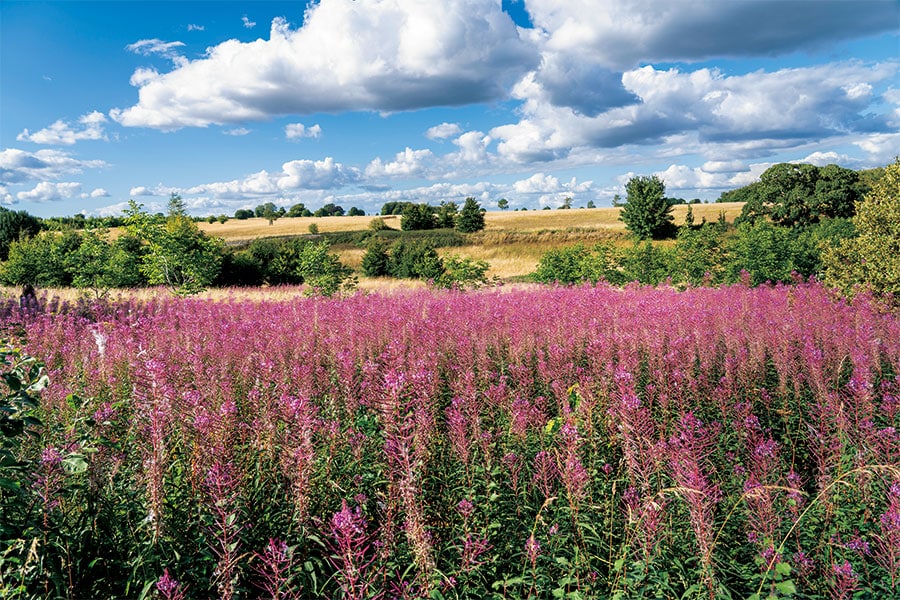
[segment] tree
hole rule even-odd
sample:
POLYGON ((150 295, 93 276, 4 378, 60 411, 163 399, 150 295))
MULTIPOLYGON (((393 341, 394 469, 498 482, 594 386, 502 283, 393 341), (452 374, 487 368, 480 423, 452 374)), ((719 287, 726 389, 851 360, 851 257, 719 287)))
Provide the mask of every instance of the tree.
POLYGON ((244 220, 255 217, 254 211, 247 209, 239 209, 235 211, 234 218, 237 220, 244 220))
POLYGON ((485 225, 484 212, 476 200, 472 197, 467 197, 456 221, 456 230, 462 233, 473 233, 484 229, 485 225))
POLYGON ((567 210, 571 209, 573 200, 572 198, 568 196, 564 198, 563 202, 558 208, 561 210, 567 210))
POLYGON ((365 216, 365 212, 362 210, 354 206, 355 207, 351 207, 347 213, 348 216, 365 216))
POLYGON ((333 203, 328 203, 314 212, 313 216, 317 217, 336 216, 343 216, 345 212, 343 208, 333 203))
POLYGON ((855 171, 834 165, 830 165, 820 168, 810 164, 779 163, 767 169, 756 183, 736 191, 728 199, 733 200, 742 200, 746 201, 739 221, 751 221, 768 216, 775 223, 786 226, 805 226, 816 223, 823 218, 848 218, 853 216, 855 203, 861 199, 866 188, 855 171))
POLYGON ((6 260, 8 256, 9 247, 12 242, 24 238, 29 238, 37 234, 41 228, 40 220, 24 211, 11 211, 0 206, 0 260, 6 260))
POLYGON ((436 217, 436 224, 437 228, 453 228, 456 222, 456 218, 458 214, 458 207, 456 203, 447 201, 441 203, 438 209, 436 217))
POLYGON ((436 225, 436 221, 432 207, 422 203, 420 204, 410 204, 404 210, 401 217, 401 229, 406 231, 435 229, 436 225))
POLYGON ((856 215, 853 219, 858 237, 843 240, 837 248, 826 251, 823 261, 825 266, 825 281, 852 295, 858 287, 868 288, 878 293, 890 293, 897 297, 900 293, 900 157, 894 163, 885 168, 883 175, 874 183, 870 192, 855 207, 856 215))
POLYGON ((626 184, 626 201, 621 210, 620 218, 625 224, 627 229, 633 233, 638 239, 661 238, 670 235, 673 231, 673 223, 672 208, 665 198, 665 184, 655 175, 650 176, 637 176, 630 179, 626 184))
POLYGON ((309 217, 313 216, 313 213, 305 207, 304 203, 299 203, 291 206, 286 214, 286 216, 290 218, 303 217, 309 217))
POLYGON ((368 245, 365 253, 362 258, 361 268, 364 275, 370 277, 380 277, 389 275, 389 269, 390 257, 384 244, 379 240, 373 238, 368 245))
POLYGON ((509 201, 505 198, 501 198, 497 203, 499 209, 506 211, 509 207, 509 201))
POLYGON ((198 293, 210 285, 216 277, 221 267, 224 243, 218 238, 210 238, 200 231, 195 223, 185 215, 172 214, 163 222, 158 222, 143 211, 143 207, 132 200, 126 210, 127 232, 142 239, 146 245, 146 254, 140 268, 150 284, 163 284, 176 294, 187 295, 198 293))

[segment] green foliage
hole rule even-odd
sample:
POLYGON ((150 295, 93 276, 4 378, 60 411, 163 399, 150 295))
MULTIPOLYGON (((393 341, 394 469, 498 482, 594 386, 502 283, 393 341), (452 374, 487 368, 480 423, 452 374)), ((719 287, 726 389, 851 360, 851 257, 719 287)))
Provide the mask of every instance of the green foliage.
POLYGON ((723 281, 725 265, 725 251, 723 234, 714 224, 706 223, 698 227, 683 227, 679 228, 675 249, 674 266, 671 274, 679 281, 697 285, 707 283, 719 283, 723 281))
POLYGON ((286 216, 291 218, 302 217, 310 217, 314 214, 308 209, 307 209, 303 203, 299 203, 291 206, 287 212, 286 216))
POLYGON ((72 257, 77 251, 81 242, 80 236, 73 230, 61 234, 54 232, 43 232, 34 237, 14 242, 10 245, 8 259, 3 265, 2 278, 7 285, 21 285, 30 284, 36 287, 66 287, 72 285, 72 275, 70 269, 72 257))
POLYGON ((763 217, 769 217, 776 223, 787 226, 807 226, 827 217, 850 218, 854 213, 854 205, 862 196, 866 188, 860 181, 857 172, 834 165, 830 165, 820 168, 810 164, 779 163, 766 170, 760 177, 760 181, 745 190, 737 199, 743 199, 746 203, 742 210, 740 221, 754 221, 763 217))
POLYGON ((368 228, 369 230, 377 232, 391 230, 392 228, 388 226, 384 219, 380 217, 377 217, 372 219, 369 223, 368 228))
POLYGON ((624 283, 625 278, 620 268, 622 256, 619 250, 611 246, 600 244, 588 250, 582 243, 577 245, 547 251, 541 258, 537 268, 532 277, 535 281, 546 283, 574 284, 588 281, 594 283, 604 280, 614 284, 624 283))
POLYGON ((140 267, 148 282, 153 285, 162 284, 178 295, 190 295, 202 291, 214 281, 221 267, 224 244, 220 238, 208 238, 191 219, 174 213, 162 223, 148 216, 138 204, 132 200, 127 211, 128 232, 144 241, 146 245, 146 253, 140 267))
POLYGON ((900 294, 900 158, 885 169, 883 176, 876 182, 867 196, 856 205, 856 215, 853 220, 858 236, 843 240, 837 248, 828 251, 824 257, 826 281, 851 295, 859 287, 867 288, 879 293, 900 294))
POLYGON ((348 216, 365 216, 365 212, 357 207, 353 206, 355 207, 351 207, 347 213, 348 216))
POLYGON ((377 239, 373 238, 368 245, 365 253, 362 258, 361 268, 364 275, 371 277, 380 277, 389 275, 389 270, 390 257, 384 243, 377 239))
POLYGON ((389 274, 394 277, 411 279, 438 280, 444 272, 444 266, 434 247, 426 242, 407 242, 399 241, 390 250, 389 274))
POLYGON ((644 284, 655 285, 660 283, 670 276, 673 270, 673 252, 649 241, 643 241, 625 250, 621 260, 625 281, 636 281, 644 284))
POLYGON ((794 269, 792 238, 790 229, 774 225, 766 221, 761 220, 754 223, 743 223, 739 225, 737 235, 729 246, 730 257, 727 267, 727 277, 729 281, 735 282, 740 280, 742 271, 749 273, 751 285, 758 285, 767 281, 776 282, 791 281, 791 274, 794 269))
POLYGON ((473 289, 482 287, 490 283, 487 274, 490 266, 485 260, 477 260, 467 257, 461 257, 457 255, 448 255, 443 260, 444 271, 435 281, 435 285, 446 288, 473 289))
POLYGON ((343 208, 333 203, 327 203, 312 214, 316 217, 337 216, 344 216, 345 212, 343 208))
POLYGON ((472 197, 467 197, 463 206, 456 220, 456 230, 462 233, 473 233, 481 230, 485 228, 484 212, 476 200, 472 197))
POLYGON ((437 225, 433 208, 423 203, 419 204, 411 204, 404 209, 401 218, 401 229, 405 231, 434 229, 437 225))
POLYGON ((380 212, 381 216, 396 215, 402 215, 405 210, 415 204, 411 202, 401 201, 392 201, 384 204, 380 212))
POLYGON ((315 223, 310 223, 308 227, 308 230, 310 234, 315 235, 319 234, 319 228, 317 224, 315 223))
POLYGON ((254 211, 247 209, 239 209, 235 211, 234 218, 237 220, 244 220, 249 219, 254 217, 255 215, 254 211))
POLYGON ((665 185, 656 175, 651 176, 637 176, 630 179, 625 185, 627 194, 626 201, 621 211, 620 218, 625 224, 627 229, 639 239, 660 238, 669 236, 674 232, 673 225, 672 206, 665 200, 665 185))
POLYGON ((505 211, 509 208, 509 202, 506 198, 502 198, 498 200, 497 204, 498 208, 505 211))
POLYGON ((351 291, 355 286, 356 282, 350 269, 343 265, 337 256, 330 253, 328 243, 323 241, 316 243, 307 243, 302 246, 297 256, 296 272, 310 288, 309 294, 331 296, 340 291, 351 291))
POLYGON ((0 206, 0 260, 6 260, 10 244, 15 241, 25 238, 29 238, 37 234, 41 230, 40 220, 24 211, 11 211, 0 206))
POLYGON ((451 229, 455 226, 458 213, 458 208, 457 203, 446 201, 441 203, 437 211, 436 217, 436 227, 439 228, 451 229))

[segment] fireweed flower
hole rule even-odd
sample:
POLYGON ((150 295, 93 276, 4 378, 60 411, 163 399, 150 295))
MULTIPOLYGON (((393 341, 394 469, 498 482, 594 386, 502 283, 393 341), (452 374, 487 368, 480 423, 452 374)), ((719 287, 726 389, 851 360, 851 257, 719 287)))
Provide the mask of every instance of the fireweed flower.
POLYGON ((168 568, 164 568, 163 574, 157 582, 156 584, 156 588, 165 600, 183 600, 185 597, 185 592, 178 581, 169 575, 168 568))
POLYGON ((526 555, 533 569, 535 567, 537 559, 540 554, 541 546, 533 534, 526 540, 524 548, 526 555))
POLYGON ((851 596, 853 591, 857 588, 858 580, 858 576, 848 561, 841 563, 834 563, 831 568, 833 579, 833 597, 839 600, 843 600, 851 596))

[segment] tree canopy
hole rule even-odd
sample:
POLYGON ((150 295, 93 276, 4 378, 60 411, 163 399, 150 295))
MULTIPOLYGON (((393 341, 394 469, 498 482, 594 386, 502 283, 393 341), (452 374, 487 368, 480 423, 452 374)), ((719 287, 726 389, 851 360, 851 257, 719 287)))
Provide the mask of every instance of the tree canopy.
POLYGON ((657 175, 632 177, 626 184, 626 202, 622 207, 620 218, 625 224, 627 229, 640 239, 659 238, 668 236, 674 232, 672 207, 665 199, 665 184, 657 175))

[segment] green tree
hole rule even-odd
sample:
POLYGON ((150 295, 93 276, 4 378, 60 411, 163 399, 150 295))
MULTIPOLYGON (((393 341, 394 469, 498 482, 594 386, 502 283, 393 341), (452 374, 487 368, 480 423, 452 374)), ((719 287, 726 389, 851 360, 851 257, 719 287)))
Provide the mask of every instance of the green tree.
POLYGON ((448 201, 443 201, 439 207, 436 216, 436 228, 454 228, 458 212, 458 207, 456 203, 448 201))
POLYGON ((581 244, 549 250, 541 256, 536 270, 531 276, 535 281, 546 283, 575 284, 585 282, 596 283, 603 280, 616 285, 626 282, 621 269, 622 253, 615 247, 605 244, 599 244, 590 249, 581 244))
POLYGON ((8 256, 9 247, 12 242, 24 238, 28 238, 37 234, 41 228, 41 224, 39 219, 24 211, 11 211, 0 206, 0 260, 6 260, 8 256))
POLYGON ((456 221, 456 230, 462 233, 473 233, 484 229, 485 225, 484 212, 477 201, 472 197, 467 197, 456 221))
POLYGON ((621 210, 620 218, 625 224, 627 229, 639 239, 660 238, 673 234, 673 223, 672 208, 665 198, 665 184, 655 175, 650 176, 637 176, 630 179, 626 184, 626 201, 621 210))
POLYGON ((497 203, 499 209, 506 211, 509 207, 509 201, 505 198, 501 198, 497 203))
POLYGON ((786 226, 805 226, 813 224, 826 217, 837 218, 848 218, 853 216, 855 203, 860 200, 867 186, 860 181, 858 173, 833 164, 820 168, 810 164, 779 163, 766 170, 755 185, 750 186, 738 198, 746 200, 740 219, 752 221, 767 216, 775 223, 786 226))
POLYGON ((674 251, 673 275, 678 281, 698 285, 706 283, 714 284, 721 283, 724 278, 725 252, 725 243, 722 233, 717 226, 711 223, 705 223, 697 227, 683 227, 679 229, 674 251))
POLYGON ((349 291, 355 287, 356 281, 352 275, 352 271, 342 263, 336 255, 330 253, 328 243, 323 241, 318 243, 307 243, 303 245, 299 254, 297 264, 297 273, 309 287, 309 294, 331 296, 340 291, 349 291))
POLYGON ((471 289, 477 289, 490 283, 486 273, 489 269, 489 263, 483 260, 476 260, 469 257, 461 257, 457 255, 449 255, 443 259, 444 271, 435 281, 435 285, 446 288, 471 289))
POLYGON ((344 216, 345 212, 342 207, 333 203, 327 203, 312 214, 316 217, 337 216, 344 216))
POLYGON ((422 230, 434 229, 437 225, 433 208, 423 203, 419 204, 409 204, 403 211, 401 218, 401 229, 405 231, 422 230))
POLYGON ((174 294, 188 295, 200 292, 213 282, 221 267, 224 243, 221 239, 207 237, 190 218, 176 213, 172 214, 163 222, 159 222, 147 215, 141 206, 132 200, 126 212, 128 232, 146 242, 146 253, 140 269, 150 284, 166 285, 174 294))
POLYGON ((563 210, 567 210, 571 209, 573 200, 571 197, 565 197, 562 204, 558 207, 558 209, 563 210))
POLYGON ((239 209, 235 211, 234 218, 238 220, 244 220, 249 219, 254 217, 255 215, 254 211, 247 209, 239 209))
POLYGON ((299 203, 291 206, 285 216, 292 218, 303 217, 309 217, 313 216, 313 213, 305 207, 304 203, 299 203))
POLYGON ((882 176, 874 183, 870 192, 856 206, 856 214, 853 220, 858 236, 843 240, 837 248, 826 251, 823 258, 825 281, 851 295, 859 288, 867 288, 879 293, 889 293, 897 297, 900 293, 900 157, 894 163, 886 167, 882 176))
POLYGON ((365 216, 365 212, 361 209, 358 208, 354 206, 355 207, 351 207, 347 213, 348 216, 365 216))
POLYGON ((80 235, 70 230, 61 234, 57 232, 43 232, 31 238, 23 238, 10 244, 7 261, 3 265, 3 281, 9 285, 23 285, 28 284, 38 287, 69 287, 72 282, 70 271, 67 267, 71 256, 77 251, 81 241, 80 235))
POLYGON ((625 250, 621 262, 624 278, 629 281, 636 281, 643 284, 656 285, 662 282, 672 274, 673 268, 672 252, 647 240, 625 250))
POLYGON ((754 223, 744 222, 738 226, 737 234, 730 243, 728 249, 729 260, 726 266, 728 281, 735 282, 740 280, 742 271, 749 273, 751 285, 758 285, 767 282, 791 282, 791 274, 795 267, 794 260, 791 229, 778 226, 763 220, 759 220, 754 223))
POLYGON ((380 277, 389 275, 390 257, 383 242, 375 238, 368 243, 366 251, 362 258, 361 268, 364 275, 371 277, 380 277))
POLYGON ((406 279, 436 280, 444 273, 444 266, 433 245, 426 242, 412 243, 405 243, 401 241, 395 244, 391 249, 389 267, 390 275, 397 278, 406 279))

